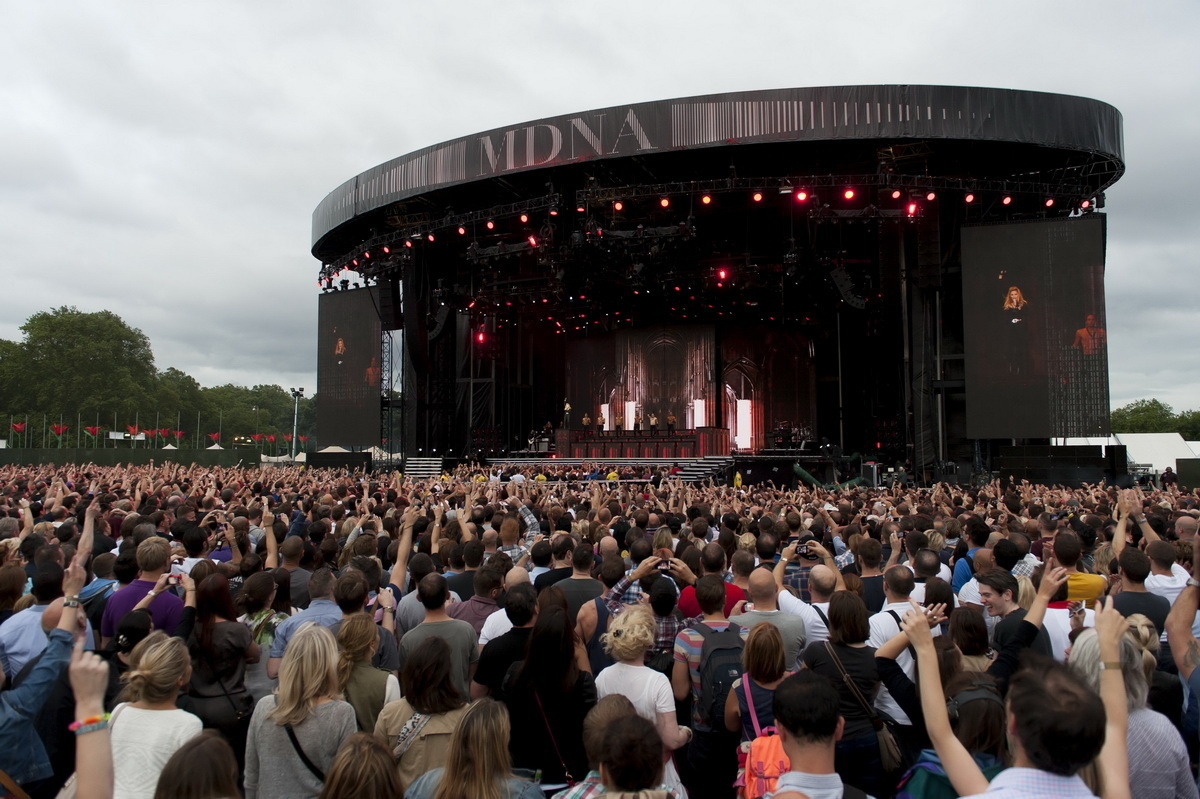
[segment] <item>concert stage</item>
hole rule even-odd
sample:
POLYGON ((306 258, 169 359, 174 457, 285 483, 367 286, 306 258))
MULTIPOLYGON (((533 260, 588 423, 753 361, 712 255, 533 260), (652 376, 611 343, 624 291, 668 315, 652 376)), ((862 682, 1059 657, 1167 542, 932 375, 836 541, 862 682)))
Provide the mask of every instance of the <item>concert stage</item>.
POLYGON ((1120 113, 1096 100, 1034 92, 939 86, 851 86, 745 92, 634 104, 533 121, 436 144, 367 170, 331 192, 314 212, 312 254, 319 259, 318 442, 355 449, 379 445, 412 456, 495 456, 526 449, 532 431, 554 429, 562 456, 676 458, 828 445, 890 462, 907 462, 917 476, 946 461, 970 462, 990 439, 1102 434, 1107 418, 1107 358, 1103 295, 1103 192, 1124 172, 1120 113), (645 432, 653 415, 658 421, 658 438, 645 432))

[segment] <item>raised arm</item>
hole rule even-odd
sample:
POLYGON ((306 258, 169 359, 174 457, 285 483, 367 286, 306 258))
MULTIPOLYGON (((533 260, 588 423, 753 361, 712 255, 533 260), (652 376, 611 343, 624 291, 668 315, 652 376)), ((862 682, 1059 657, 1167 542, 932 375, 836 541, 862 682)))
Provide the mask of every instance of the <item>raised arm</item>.
POLYGON ((1179 595, 1171 608, 1166 624, 1169 646, 1180 675, 1186 680, 1200 664, 1200 646, 1192 632, 1192 627, 1200 602, 1200 589, 1192 584, 1200 573, 1200 536, 1193 541, 1193 553, 1192 578, 1179 595))
POLYGON ((1127 741, 1128 721, 1128 707, 1121 664, 1120 645, 1127 626, 1124 617, 1115 609, 1113 597, 1106 597, 1096 605, 1095 622, 1102 666, 1100 673, 1100 694, 1106 714, 1106 731, 1104 745, 1097 760, 1104 787, 1102 793, 1103 799, 1130 799, 1127 741), (1117 668, 1109 668, 1107 664, 1116 664, 1117 668))

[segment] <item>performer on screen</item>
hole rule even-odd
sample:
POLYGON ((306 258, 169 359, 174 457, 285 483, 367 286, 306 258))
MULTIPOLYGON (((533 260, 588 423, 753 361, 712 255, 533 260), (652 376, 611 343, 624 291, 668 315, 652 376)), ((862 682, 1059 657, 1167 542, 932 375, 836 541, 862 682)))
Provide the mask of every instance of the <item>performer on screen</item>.
POLYGON ((1088 314, 1085 319, 1085 327, 1076 330, 1073 344, 1073 348, 1080 350, 1082 355, 1089 356, 1102 354, 1106 347, 1106 330, 1098 326, 1095 314, 1088 314))
POLYGON ((1028 370, 1027 364, 1030 358, 1029 345, 1029 321, 1026 309, 1029 304, 1020 288, 1014 285, 1008 288, 1002 308, 1003 314, 1002 350, 1007 361, 1010 375, 1021 375, 1028 370))

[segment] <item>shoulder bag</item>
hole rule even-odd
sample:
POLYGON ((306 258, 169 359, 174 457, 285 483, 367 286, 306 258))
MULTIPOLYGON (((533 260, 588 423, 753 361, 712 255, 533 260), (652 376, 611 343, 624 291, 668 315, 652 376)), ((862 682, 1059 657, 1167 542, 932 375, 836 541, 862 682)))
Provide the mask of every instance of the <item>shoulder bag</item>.
POLYGON ((877 735, 881 761, 885 771, 895 771, 901 767, 903 760, 900 748, 893 734, 880 714, 866 698, 848 673, 830 642, 825 641, 825 649, 840 673, 844 683, 865 711, 877 735))

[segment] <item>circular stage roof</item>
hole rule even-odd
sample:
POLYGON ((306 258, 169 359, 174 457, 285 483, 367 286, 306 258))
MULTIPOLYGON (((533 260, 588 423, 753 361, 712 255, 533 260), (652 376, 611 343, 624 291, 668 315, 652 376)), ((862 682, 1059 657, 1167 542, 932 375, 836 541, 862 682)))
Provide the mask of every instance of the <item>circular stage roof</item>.
POLYGON ((782 185, 840 186, 844 184, 905 189, 929 188, 1085 198, 1101 193, 1124 173, 1121 113, 1109 104, 1075 96, 991 88, 885 85, 782 89, 721 94, 633 104, 547 118, 499 128, 427 147, 367 170, 330 192, 313 213, 312 253, 324 262, 332 262, 387 233, 453 227, 474 219, 522 211, 532 199, 541 198, 540 208, 552 207, 562 190, 575 189, 575 197, 562 197, 563 204, 701 189, 778 188, 782 185))

